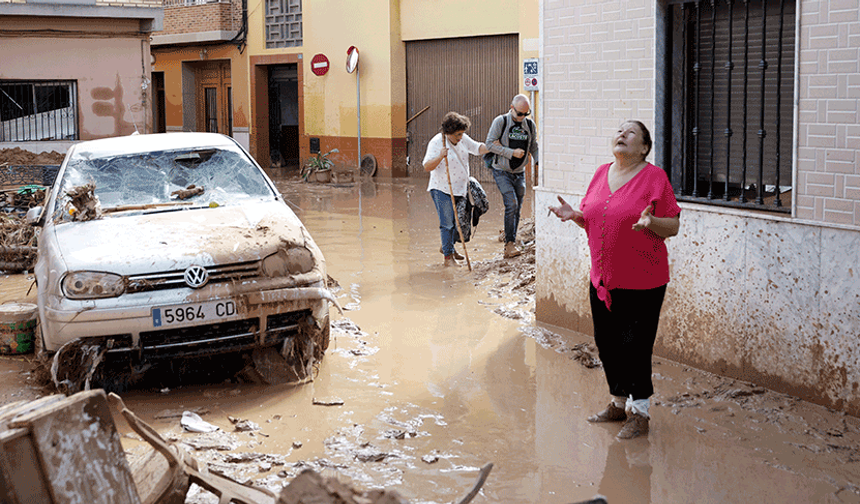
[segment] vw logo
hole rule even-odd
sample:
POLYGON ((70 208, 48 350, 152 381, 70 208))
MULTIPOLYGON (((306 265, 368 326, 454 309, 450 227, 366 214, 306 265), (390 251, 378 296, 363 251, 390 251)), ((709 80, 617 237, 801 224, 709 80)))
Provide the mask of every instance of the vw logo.
POLYGON ((185 283, 192 288, 199 288, 205 285, 209 279, 207 271, 203 266, 193 265, 185 269, 184 276, 185 283))

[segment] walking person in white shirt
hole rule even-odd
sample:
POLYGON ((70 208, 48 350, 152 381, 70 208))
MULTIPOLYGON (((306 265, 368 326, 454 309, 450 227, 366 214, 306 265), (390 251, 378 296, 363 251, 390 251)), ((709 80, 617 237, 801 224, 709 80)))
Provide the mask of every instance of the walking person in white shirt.
POLYGON ((430 173, 428 189, 435 204, 440 221, 441 249, 446 267, 458 265, 454 245, 454 235, 457 231, 454 210, 452 203, 452 192, 455 200, 466 197, 470 173, 469 166, 469 154, 479 156, 489 152, 485 144, 475 141, 465 133, 471 124, 469 118, 455 112, 448 112, 442 120, 442 130, 429 141, 423 161, 424 170, 430 173), (446 157, 448 173, 446 173, 446 157))

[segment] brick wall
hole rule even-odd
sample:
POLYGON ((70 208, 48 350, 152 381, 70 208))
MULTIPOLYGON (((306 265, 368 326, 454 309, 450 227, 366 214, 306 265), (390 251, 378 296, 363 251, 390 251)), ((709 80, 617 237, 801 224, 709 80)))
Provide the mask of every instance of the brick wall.
POLYGON ((241 26, 241 7, 239 3, 220 2, 218 3, 209 3, 196 5, 174 6, 165 7, 164 16, 164 30, 159 35, 181 34, 223 30, 224 31, 238 30, 241 26))
POLYGON ((596 166, 613 160, 610 147, 611 135, 624 119, 639 119, 653 130, 654 112, 654 84, 655 8, 653 0, 584 0, 576 1, 546 0, 543 5, 543 77, 545 85, 541 95, 543 121, 541 163, 544 187, 584 193, 596 166))
POLYGON ((797 217, 837 224, 860 225, 860 1, 856 0, 801 1, 800 38, 799 121, 797 162, 798 182, 797 217))

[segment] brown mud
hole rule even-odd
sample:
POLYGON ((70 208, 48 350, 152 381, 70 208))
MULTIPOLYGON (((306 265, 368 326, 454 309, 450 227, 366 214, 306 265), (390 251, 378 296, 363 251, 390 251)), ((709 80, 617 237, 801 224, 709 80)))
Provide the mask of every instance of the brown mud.
MULTIPOLYGON (((454 501, 473 485, 480 468, 490 461, 495 467, 473 503, 533 502, 565 504, 604 494, 610 503, 767 502, 860 502, 860 420, 766 389, 655 358, 651 431, 648 437, 618 442, 616 424, 589 425, 584 418, 603 408, 609 396, 591 338, 534 323, 535 245, 521 235, 522 256, 504 261, 498 236, 502 221, 501 201, 492 182, 484 184, 492 204, 467 245, 472 267, 443 268, 437 219, 424 181, 374 180, 345 184, 308 184, 283 176, 275 180, 326 255, 329 275, 341 286, 335 294, 346 311, 342 317, 332 310, 331 344, 311 383, 298 386, 262 386, 243 382, 209 362, 193 366, 203 379, 147 384, 121 394, 131 409, 168 439, 181 444, 214 471, 277 491, 307 468, 365 490, 390 488, 410 502, 445 503, 454 501), (183 411, 193 411, 220 430, 206 434, 185 432, 179 422, 183 411)), ((31 382, 28 356, 0 356, 0 403, 39 394, 31 382)), ((26 300, 27 279, 14 275, 1 278, 0 302, 26 300)), ((148 447, 118 420, 129 455, 148 447)), ((212 495, 192 486, 186 502, 215 503, 212 495)), ((533 214, 529 195, 523 209, 525 220, 533 214)))

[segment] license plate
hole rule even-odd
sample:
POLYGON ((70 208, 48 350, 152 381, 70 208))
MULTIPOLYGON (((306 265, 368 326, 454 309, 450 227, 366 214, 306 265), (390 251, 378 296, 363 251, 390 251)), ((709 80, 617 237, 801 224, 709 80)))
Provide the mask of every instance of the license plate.
POLYGON ((238 313, 235 302, 231 300, 220 300, 201 303, 159 307, 152 309, 152 317, 153 327, 163 327, 200 324, 215 323, 219 321, 235 317, 238 313))

